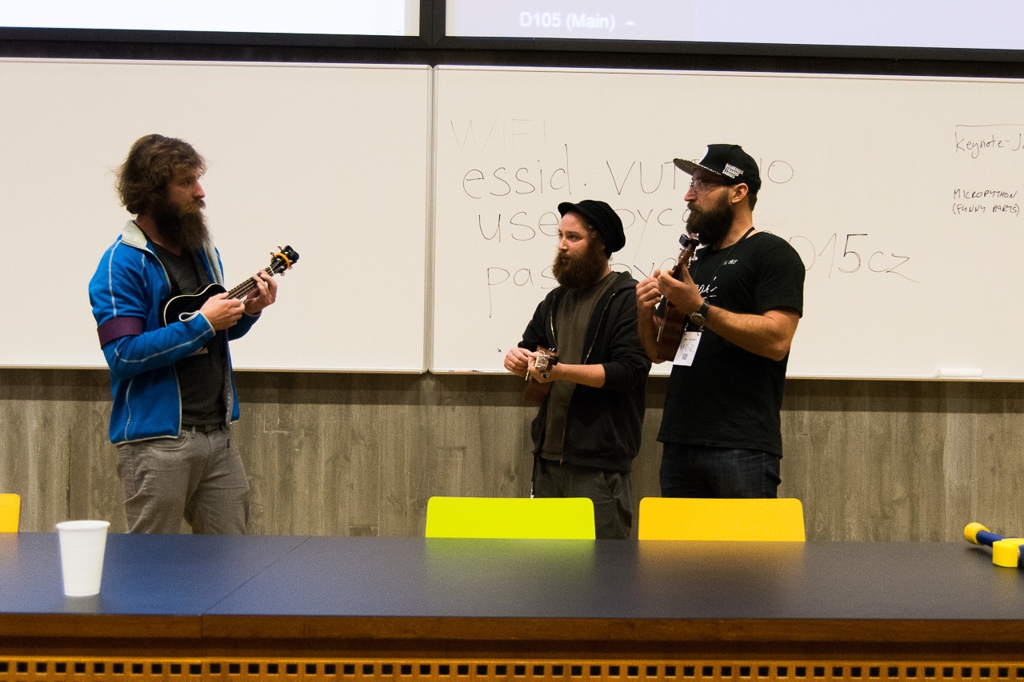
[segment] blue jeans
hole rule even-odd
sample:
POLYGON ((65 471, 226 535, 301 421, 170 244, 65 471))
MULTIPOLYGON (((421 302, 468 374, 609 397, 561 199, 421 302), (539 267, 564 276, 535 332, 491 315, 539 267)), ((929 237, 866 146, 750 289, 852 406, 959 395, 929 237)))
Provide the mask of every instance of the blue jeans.
POLYGON ((663 497, 711 498, 776 498, 780 477, 780 456, 756 450, 729 449, 665 442, 663 446, 663 454, 660 471, 660 482, 663 497))

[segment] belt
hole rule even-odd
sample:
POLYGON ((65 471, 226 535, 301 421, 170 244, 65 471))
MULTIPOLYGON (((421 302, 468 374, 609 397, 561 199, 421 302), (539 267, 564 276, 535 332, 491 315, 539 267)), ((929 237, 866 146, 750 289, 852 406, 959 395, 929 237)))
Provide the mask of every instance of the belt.
POLYGON ((218 423, 216 424, 184 425, 182 428, 183 431, 191 431, 194 433, 201 433, 205 434, 220 430, 224 427, 223 423, 218 423))

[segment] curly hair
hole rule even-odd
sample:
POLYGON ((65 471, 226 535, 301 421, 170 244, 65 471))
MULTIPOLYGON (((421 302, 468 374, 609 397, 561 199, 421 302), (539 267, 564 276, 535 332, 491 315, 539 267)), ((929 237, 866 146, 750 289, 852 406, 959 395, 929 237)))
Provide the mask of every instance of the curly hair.
POLYGON ((151 133, 139 139, 134 143, 125 160, 118 170, 115 186, 122 203, 131 214, 138 215, 147 211, 153 198, 163 192, 170 181, 179 173, 196 171, 201 175, 206 171, 206 161, 191 145, 182 140, 151 133))

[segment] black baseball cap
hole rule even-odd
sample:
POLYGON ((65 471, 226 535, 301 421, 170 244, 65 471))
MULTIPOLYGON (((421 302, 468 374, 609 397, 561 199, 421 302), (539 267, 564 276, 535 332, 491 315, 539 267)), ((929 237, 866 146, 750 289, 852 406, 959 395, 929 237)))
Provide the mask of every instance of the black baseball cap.
POLYGON ((762 186, 757 162, 738 145, 726 144, 710 144, 704 158, 698 163, 683 159, 674 159, 675 166, 692 175, 695 170, 699 168, 709 171, 725 178, 725 184, 733 185, 742 183, 747 184, 751 193, 756 194, 762 186))
POLYGON ((600 235, 609 255, 621 249, 625 244, 625 239, 622 221, 612 207, 603 201, 591 200, 583 200, 577 203, 565 202, 558 204, 558 211, 563 216, 567 213, 572 212, 581 215, 594 230, 600 235))

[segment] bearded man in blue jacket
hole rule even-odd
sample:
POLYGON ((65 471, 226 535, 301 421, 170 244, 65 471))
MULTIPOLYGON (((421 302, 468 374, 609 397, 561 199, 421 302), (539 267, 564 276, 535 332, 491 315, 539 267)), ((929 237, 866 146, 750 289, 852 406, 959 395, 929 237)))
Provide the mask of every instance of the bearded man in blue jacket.
POLYGON ((248 518, 249 490, 243 463, 231 440, 230 425, 239 415, 227 342, 244 335, 276 297, 277 283, 264 271, 253 276, 257 289, 242 301, 221 293, 206 300, 198 310, 162 324, 162 307, 173 296, 193 293, 213 283, 224 285, 221 260, 211 242, 203 213, 205 194, 199 180, 205 171, 205 161, 186 141, 149 134, 136 141, 118 172, 116 186, 122 203, 134 217, 103 256, 88 288, 102 350, 109 366, 113 399, 109 436, 118 451, 117 471, 125 491, 125 510, 130 533, 177 533, 183 517, 196 534, 244 534, 248 518))

